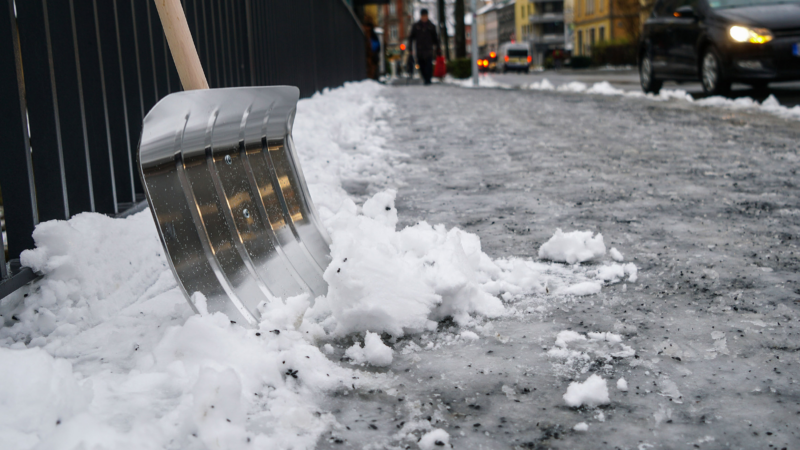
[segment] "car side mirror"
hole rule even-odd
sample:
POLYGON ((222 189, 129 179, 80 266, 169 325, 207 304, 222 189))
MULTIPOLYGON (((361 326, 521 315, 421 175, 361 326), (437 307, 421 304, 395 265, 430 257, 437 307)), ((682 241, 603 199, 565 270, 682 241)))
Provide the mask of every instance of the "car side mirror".
POLYGON ((672 15, 677 18, 692 19, 696 19, 697 17, 692 7, 688 5, 685 5, 678 8, 672 15))

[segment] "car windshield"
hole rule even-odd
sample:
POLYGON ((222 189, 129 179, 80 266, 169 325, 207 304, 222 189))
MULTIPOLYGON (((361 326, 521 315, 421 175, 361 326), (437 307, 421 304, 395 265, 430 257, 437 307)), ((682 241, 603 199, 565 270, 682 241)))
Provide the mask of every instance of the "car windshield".
POLYGON ((509 49, 508 52, 508 56, 511 57, 527 57, 528 53, 527 50, 523 49, 509 49))
POLYGON ((800 3, 800 0, 709 0, 709 6, 715 9, 734 8, 752 6, 783 4, 800 3))

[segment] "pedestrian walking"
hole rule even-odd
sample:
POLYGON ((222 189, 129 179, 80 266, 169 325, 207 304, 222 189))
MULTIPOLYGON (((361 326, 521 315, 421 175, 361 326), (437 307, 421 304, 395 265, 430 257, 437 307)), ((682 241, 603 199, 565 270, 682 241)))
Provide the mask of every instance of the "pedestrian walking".
POLYGON ((420 20, 413 25, 408 39, 409 49, 416 49, 416 61, 425 84, 430 86, 433 73, 433 62, 435 57, 440 55, 441 51, 438 37, 435 26, 429 20, 428 10, 423 8, 420 12, 420 20))

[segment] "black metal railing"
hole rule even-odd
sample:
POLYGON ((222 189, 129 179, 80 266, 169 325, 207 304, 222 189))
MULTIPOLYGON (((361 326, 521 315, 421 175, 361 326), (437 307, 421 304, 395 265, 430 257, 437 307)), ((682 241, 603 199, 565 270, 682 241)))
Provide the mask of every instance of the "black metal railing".
MULTIPOLYGON (((160 98, 181 89, 153 0, 4 0, 0 14, 0 182, 7 234, 8 258, 17 258, 22 250, 34 247, 31 234, 38 221, 68 218, 82 211, 118 214, 144 198, 136 166, 135 155, 143 117, 160 98)), ((302 96, 366 77, 363 33, 350 8, 341 0, 183 0, 184 10, 211 88, 266 85, 298 85, 302 96)), ((0 251, 0 283, 5 274, 4 254, 0 251)))

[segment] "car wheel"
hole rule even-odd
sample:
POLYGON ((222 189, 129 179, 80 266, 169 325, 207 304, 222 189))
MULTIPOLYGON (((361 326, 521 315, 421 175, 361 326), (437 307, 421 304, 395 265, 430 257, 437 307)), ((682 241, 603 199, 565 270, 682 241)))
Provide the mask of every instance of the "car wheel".
POLYGON ((731 82, 727 79, 722 66, 721 59, 717 51, 714 47, 708 47, 703 55, 701 66, 701 79, 704 91, 711 95, 727 95, 730 90, 731 82))
POLYGON ((658 94, 663 84, 662 80, 657 80, 654 75, 652 64, 652 60, 649 54, 644 54, 640 62, 639 72, 641 87, 645 93, 649 93, 658 94))

